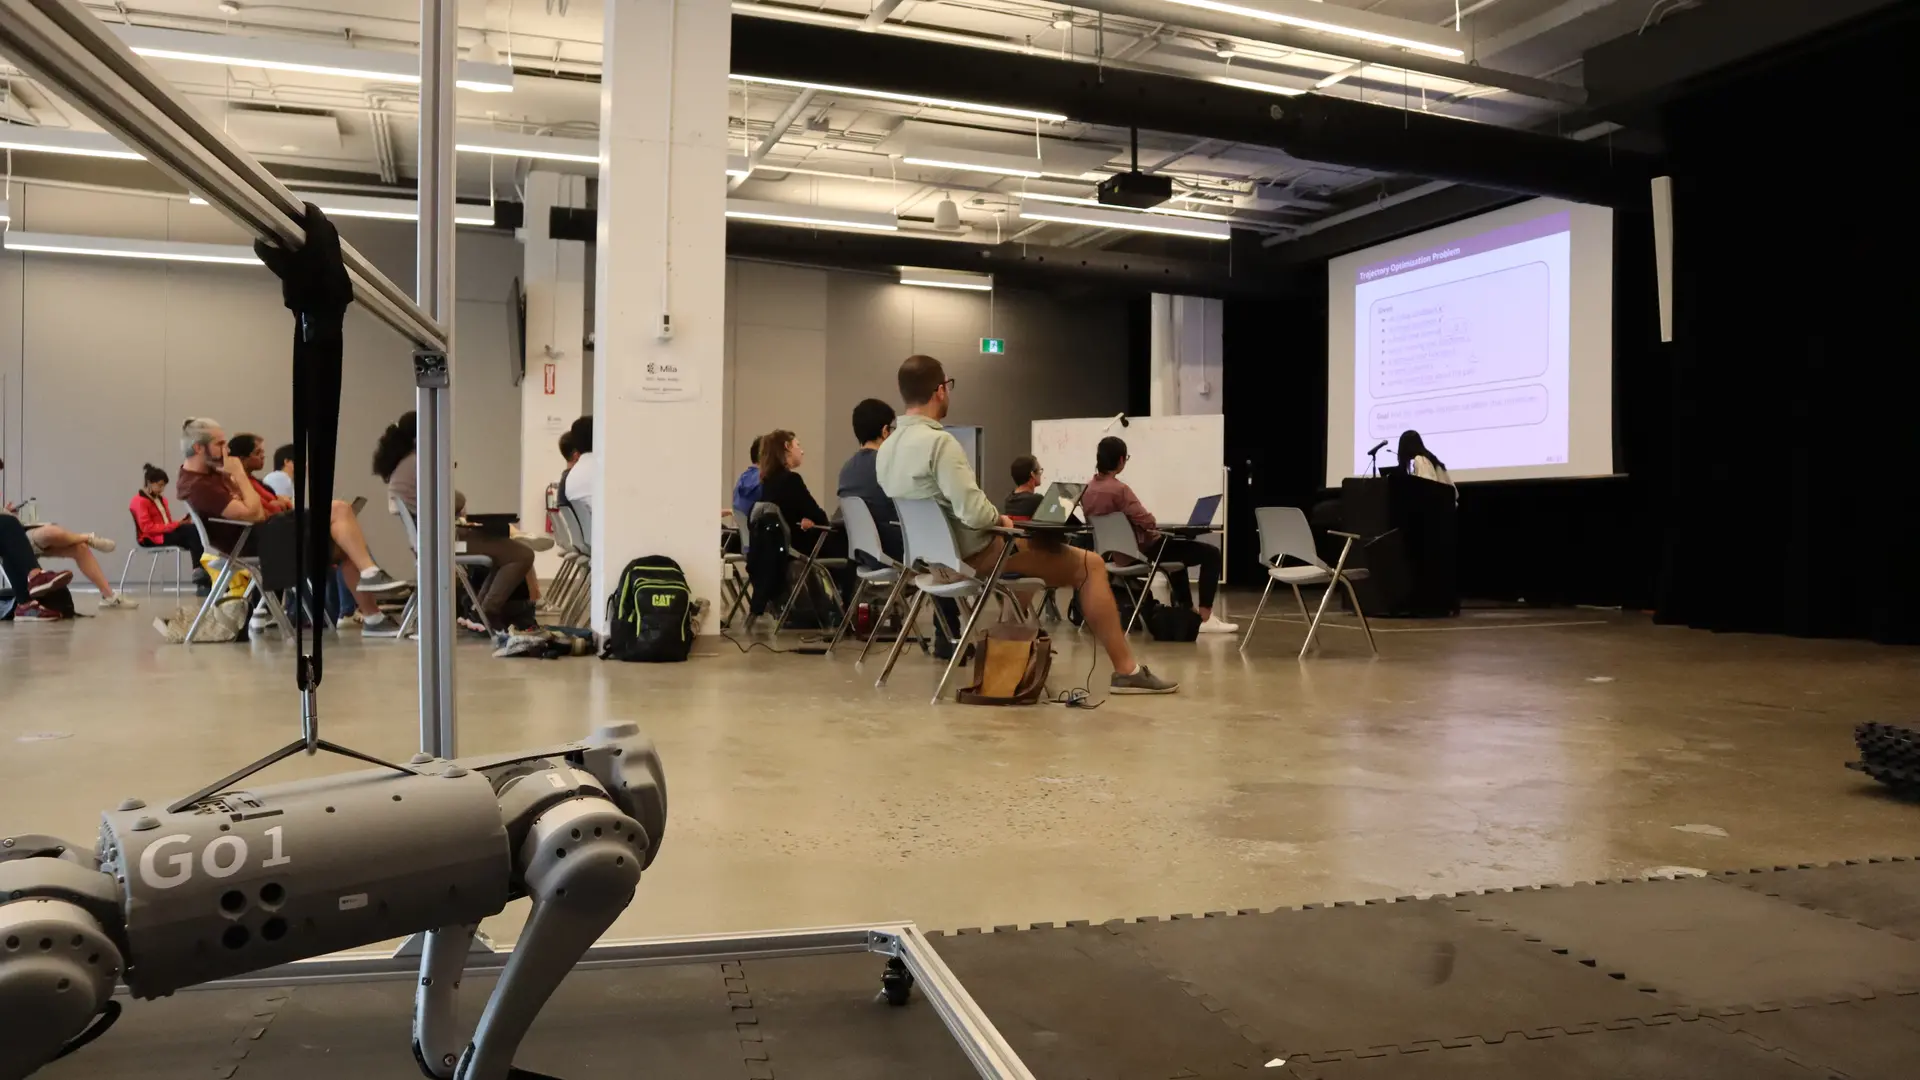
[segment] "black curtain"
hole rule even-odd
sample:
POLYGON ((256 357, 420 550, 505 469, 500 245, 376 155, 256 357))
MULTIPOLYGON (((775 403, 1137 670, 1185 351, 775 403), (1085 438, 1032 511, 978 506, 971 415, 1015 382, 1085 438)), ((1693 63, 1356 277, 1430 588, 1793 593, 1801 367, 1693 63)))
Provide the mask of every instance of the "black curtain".
MULTIPOLYGON (((1616 210, 1613 341, 1615 472, 1614 478, 1468 484, 1461 489, 1460 585, 1464 597, 1652 609, 1660 621, 1711 629, 1920 642, 1920 563, 1911 540, 1920 517, 1920 358, 1907 318, 1920 300, 1920 261, 1901 242, 1915 234, 1904 83, 1920 44, 1913 4, 1691 89, 1661 109, 1676 187, 1676 336, 1672 345, 1659 342, 1651 218, 1646 210, 1616 210)), ((1326 403, 1326 297, 1227 304, 1225 338, 1227 450, 1236 485, 1232 519, 1236 571, 1248 581, 1257 547, 1251 509, 1261 505, 1309 506, 1322 494, 1326 403)))
POLYGON ((1677 284, 1670 484, 1665 532, 1657 600, 1660 620, 1711 629, 1920 642, 1920 565, 1913 541, 1920 514, 1915 465, 1920 464, 1920 378, 1911 319, 1920 290, 1913 249, 1912 110, 1903 104, 1920 42, 1913 4, 1901 12, 1785 56, 1759 71, 1700 90, 1665 109, 1674 162, 1677 284))

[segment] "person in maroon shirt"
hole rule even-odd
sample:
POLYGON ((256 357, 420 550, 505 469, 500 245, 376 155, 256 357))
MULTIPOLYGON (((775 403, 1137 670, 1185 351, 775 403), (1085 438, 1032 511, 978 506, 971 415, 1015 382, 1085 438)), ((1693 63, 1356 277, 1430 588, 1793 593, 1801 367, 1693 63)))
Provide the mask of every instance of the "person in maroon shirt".
MULTIPOLYGON (((264 521, 273 514, 255 487, 242 459, 228 453, 228 441, 218 421, 193 417, 182 426, 182 447, 185 458, 176 481, 176 494, 202 518, 213 546, 223 553, 250 555, 255 547, 256 534, 248 534, 246 549, 233 551, 246 525, 264 521)), ((388 576, 372 559, 356 516, 349 505, 336 499, 332 504, 330 529, 337 561, 344 559, 358 569, 358 576, 347 578, 361 614, 369 620, 367 625, 385 625, 372 595, 404 589, 408 584, 388 576)))
POLYGON ((1096 449, 1096 473, 1081 496, 1080 509, 1088 518, 1122 512, 1130 520, 1140 551, 1151 558, 1157 554, 1161 560, 1200 568, 1200 603, 1195 607, 1186 571, 1169 574, 1171 600, 1178 606, 1192 606, 1202 619, 1201 633, 1225 633, 1237 631, 1238 626, 1214 617, 1213 608, 1221 572, 1221 550, 1200 541, 1167 535, 1158 531, 1157 522, 1128 485, 1117 478, 1130 458, 1125 441, 1111 435, 1102 439, 1096 449))

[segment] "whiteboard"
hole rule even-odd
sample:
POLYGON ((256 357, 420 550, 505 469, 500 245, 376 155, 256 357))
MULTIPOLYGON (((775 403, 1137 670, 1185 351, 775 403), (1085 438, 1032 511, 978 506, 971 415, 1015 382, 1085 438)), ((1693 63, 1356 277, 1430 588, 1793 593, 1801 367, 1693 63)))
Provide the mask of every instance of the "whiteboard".
MULTIPOLYGON (((1038 420, 1032 423, 1031 450, 1045 470, 1047 481, 1086 483, 1093 477, 1097 445, 1104 436, 1116 435, 1127 443, 1130 459, 1121 477, 1158 521, 1185 523, 1198 498, 1225 493, 1224 452, 1224 416, 1214 414, 1153 417, 1128 417, 1127 427, 1111 418, 1038 420)), ((1215 522, 1225 523, 1224 505, 1215 522)))

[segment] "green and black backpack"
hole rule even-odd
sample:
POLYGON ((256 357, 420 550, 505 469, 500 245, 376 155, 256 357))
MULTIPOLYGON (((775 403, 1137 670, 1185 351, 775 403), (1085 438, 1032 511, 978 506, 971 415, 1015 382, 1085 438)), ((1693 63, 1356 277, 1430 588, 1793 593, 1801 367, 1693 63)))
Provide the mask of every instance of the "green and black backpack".
POLYGON ((601 658, 633 662, 678 662, 687 660, 693 641, 693 604, 685 573, 672 558, 654 555, 635 559, 626 566, 608 603, 609 630, 601 658))

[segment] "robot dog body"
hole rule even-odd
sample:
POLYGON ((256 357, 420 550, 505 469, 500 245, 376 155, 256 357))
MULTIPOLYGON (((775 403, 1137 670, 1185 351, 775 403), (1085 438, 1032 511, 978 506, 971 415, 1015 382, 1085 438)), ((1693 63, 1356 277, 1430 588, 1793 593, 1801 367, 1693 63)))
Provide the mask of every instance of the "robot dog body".
POLYGON ((428 931, 416 1001, 414 1052, 427 1076, 460 1080, 504 1080, 519 1042, 558 983, 631 900, 642 871, 656 856, 665 825, 665 785, 658 757, 633 725, 620 725, 579 743, 520 754, 446 761, 419 756, 403 770, 383 769, 218 794, 178 808, 150 807, 135 798, 104 814, 97 849, 89 854, 44 837, 10 837, 0 849, 0 1080, 19 1080, 96 1034, 118 982, 139 999, 371 943, 428 931), (455 1030, 457 984, 478 922, 522 895, 533 898, 532 913, 470 1040, 455 1030))

